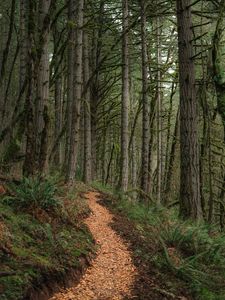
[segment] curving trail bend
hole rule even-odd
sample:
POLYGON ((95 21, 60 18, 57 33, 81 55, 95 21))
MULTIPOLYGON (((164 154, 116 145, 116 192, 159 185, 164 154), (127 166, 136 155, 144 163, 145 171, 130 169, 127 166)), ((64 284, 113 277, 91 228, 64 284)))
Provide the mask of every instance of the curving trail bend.
POLYGON ((89 228, 99 246, 99 249, 97 255, 77 286, 63 291, 53 296, 50 300, 118 300, 123 299, 126 297, 131 297, 131 290, 138 272, 132 262, 131 255, 125 243, 121 238, 110 226, 113 216, 106 208, 100 205, 97 201, 99 193, 90 192, 86 194, 92 214, 84 221, 89 228))

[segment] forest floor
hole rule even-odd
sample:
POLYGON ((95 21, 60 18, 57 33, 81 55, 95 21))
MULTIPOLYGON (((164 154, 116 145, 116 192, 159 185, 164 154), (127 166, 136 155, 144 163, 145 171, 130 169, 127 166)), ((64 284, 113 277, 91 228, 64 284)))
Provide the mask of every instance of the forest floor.
MULTIPOLYGON (((118 299, 159 300, 173 299, 178 300, 224 300, 225 289, 224 280, 224 261, 225 237, 215 229, 202 224, 193 224, 179 220, 176 210, 157 208, 153 205, 148 206, 125 195, 93 183, 91 187, 78 183, 74 186, 66 186, 57 184, 56 198, 60 205, 55 211, 42 209, 37 206, 31 210, 30 202, 22 210, 17 207, 17 197, 20 202, 22 193, 17 196, 9 197, 3 194, 0 198, 0 300, 7 300, 41 300, 114 300, 118 299)), ((20 184, 17 189, 28 192, 26 198, 29 202, 32 195, 36 193, 34 188, 29 188, 20 184)))
POLYGON ((158 283, 154 273, 149 274, 149 268, 146 272, 146 267, 134 252, 138 250, 138 244, 141 238, 136 235, 134 226, 125 218, 121 216, 115 215, 109 211, 110 208, 105 207, 104 195, 94 192, 90 192, 86 194, 89 206, 92 212, 85 222, 99 247, 97 253, 90 266, 78 284, 71 288, 65 289, 53 296, 50 300, 98 300, 147 299, 157 300, 164 299, 183 299, 181 300, 192 299, 178 295, 176 296, 172 293, 164 289, 164 282, 158 283), (131 246, 135 244, 135 249, 131 246))
POLYGON ((92 212, 85 222, 99 246, 96 257, 93 261, 92 265, 88 268, 85 274, 77 286, 61 292, 54 296, 51 300, 67 300, 74 299, 79 300, 100 299, 105 300, 109 299, 112 300, 123 299, 126 297, 131 296, 131 291, 135 281, 135 278, 138 274, 136 269, 132 262, 131 254, 125 242, 121 238, 110 226, 113 216, 108 210, 97 202, 99 194, 94 192, 89 192, 87 195, 89 205, 92 212))

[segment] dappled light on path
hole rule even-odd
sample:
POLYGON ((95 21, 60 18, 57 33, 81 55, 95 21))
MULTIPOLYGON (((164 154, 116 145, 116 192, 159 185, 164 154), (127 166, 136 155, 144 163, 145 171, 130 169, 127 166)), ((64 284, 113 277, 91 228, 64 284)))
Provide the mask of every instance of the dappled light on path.
POLYGON ((110 226, 113 217, 106 208, 97 203, 98 193, 91 192, 87 194, 90 208, 91 208, 92 212, 85 222, 92 233, 99 247, 96 258, 95 258, 78 285, 74 287, 61 292, 54 296, 51 300, 87 300, 91 299, 100 300, 119 300, 125 297, 130 297, 133 284, 134 284, 137 271, 132 262, 131 255, 124 241, 114 232, 110 226))

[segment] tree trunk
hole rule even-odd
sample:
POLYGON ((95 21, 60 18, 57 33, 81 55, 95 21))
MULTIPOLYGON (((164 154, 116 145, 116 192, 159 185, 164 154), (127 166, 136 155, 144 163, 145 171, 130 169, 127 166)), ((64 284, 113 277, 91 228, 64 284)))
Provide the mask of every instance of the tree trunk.
POLYGON ((107 147, 106 143, 107 135, 107 126, 105 120, 104 122, 104 127, 102 134, 101 147, 100 152, 101 162, 100 167, 101 165, 101 180, 103 184, 105 183, 106 175, 106 155, 107 147))
MULTIPOLYGON (((90 183, 92 179, 92 163, 91 158, 92 160, 91 145, 91 121, 90 100, 90 88, 88 87, 85 95, 84 108, 84 179, 85 183, 90 183)), ((83 57, 84 65, 84 84, 85 86, 88 81, 90 76, 89 63, 89 40, 88 33, 84 32, 83 40, 84 46, 84 59, 83 57)))
MULTIPOLYGON (((222 41, 224 32, 224 26, 225 6, 225 2, 221 1, 219 8, 219 17, 217 21, 216 29, 214 35, 212 44, 213 46, 212 52, 213 70, 213 76, 217 97, 217 103, 218 111, 221 117, 223 126, 224 132, 223 140, 225 145, 225 77, 223 73, 223 64, 220 63, 223 61, 222 54, 223 56, 223 45, 222 41)), ((224 216, 225 212, 224 207, 225 183, 225 172, 223 178, 223 183, 221 191, 219 196, 220 206, 220 221, 221 229, 224 230, 224 221, 225 217, 224 216)), ((210 205, 213 205, 212 200, 210 205)))
POLYGON ((224 27, 225 5, 225 1, 221 1, 221 3, 219 7, 219 11, 220 11, 212 43, 213 45, 212 53, 213 69, 213 77, 215 85, 217 97, 217 103, 218 111, 222 119, 222 121, 224 129, 224 142, 225 140, 225 77, 223 71, 223 64, 221 63, 223 60, 223 46, 222 42, 224 31, 224 27))
POLYGON ((78 152, 79 135, 80 123, 80 110, 81 102, 82 80, 82 65, 83 31, 83 16, 84 0, 79 0, 77 4, 77 22, 76 37, 75 56, 74 61, 75 59, 74 72, 74 97, 72 105, 72 118, 70 138, 69 157, 69 163, 67 169, 67 175, 66 177, 67 181, 74 181, 76 169, 78 152))
POLYGON ((180 190, 180 213, 183 218, 187 218, 198 219, 202 218, 202 212, 200 194, 199 157, 198 132, 198 120, 196 95, 195 78, 195 68, 193 58, 193 51, 192 42, 193 38, 192 27, 191 4, 191 0, 177 0, 178 39, 179 47, 179 65, 180 97, 180 136, 181 167, 180 190))
POLYGON ((20 86, 19 90, 21 91, 23 87, 25 80, 26 76, 27 56, 27 37, 26 24, 27 0, 21 0, 20 3, 20 86))
POLYGON ((101 0, 99 4, 99 9, 97 21, 97 29, 95 29, 93 33, 92 46, 93 51, 92 52, 92 72, 96 73, 93 79, 91 90, 91 133, 92 153, 92 178, 94 181, 97 177, 97 119, 99 99, 100 72, 97 67, 101 59, 103 40, 102 41, 103 32, 104 20, 105 0, 101 0))
POLYGON ((129 169, 128 160, 128 154, 129 132, 129 124, 128 115, 130 98, 129 91, 129 44, 128 46, 129 40, 128 32, 129 22, 129 17, 128 0, 122 0, 123 12, 123 36, 122 59, 122 65, 123 63, 122 72, 122 99, 121 122, 121 155, 120 178, 120 186, 121 190, 126 191, 128 187, 128 167, 129 169))
POLYGON ((51 0, 39 0, 39 16, 38 21, 39 39, 40 43, 38 51, 39 51, 38 55, 40 55, 40 60, 38 68, 37 81, 37 93, 35 107, 36 111, 35 115, 36 135, 36 151, 37 171, 41 173, 45 168, 47 160, 48 134, 48 111, 49 89, 49 46, 50 26, 50 22, 46 28, 45 19, 49 12, 50 4, 51 0))
POLYGON ((148 173, 148 169, 149 147, 149 112, 148 89, 148 58, 147 51, 146 20, 146 7, 145 2, 147 1, 142 0, 141 5, 141 33, 142 55, 142 101, 143 105, 142 112, 142 158, 141 181, 141 188, 146 194, 148 191, 148 184, 150 184, 148 181, 149 178, 148 173))
POLYGON ((56 23, 53 29, 54 54, 54 64, 53 69, 54 71, 52 75, 53 75, 54 79, 54 94, 55 104, 54 115, 55 113, 54 124, 54 162, 55 166, 54 167, 59 170, 61 166, 62 162, 62 143, 61 138, 59 138, 60 135, 62 131, 63 113, 63 88, 64 78, 63 71, 64 61, 59 54, 60 40, 60 36, 59 25, 56 23))
MULTIPOLYGON (((6 35, 6 33, 3 26, 3 35, 2 42, 5 42, 5 44, 1 54, 0 69, 0 117, 1 121, 0 128, 2 131, 2 124, 9 121, 8 120, 8 108, 10 105, 9 101, 6 101, 5 94, 7 84, 5 82, 7 68, 7 64, 10 57, 11 51, 10 51, 12 40, 15 20, 16 0, 12 0, 11 3, 10 13, 9 18, 9 27, 8 29, 6 24, 5 24, 8 31, 6 35)), ((4 23, 5 21, 5 17, 3 21, 4 23)))
MULTIPOLYGON (((170 146, 171 132, 171 122, 173 106, 173 99, 176 93, 177 88, 177 84, 174 82, 172 84, 172 88, 170 96, 170 100, 169 107, 167 125, 167 131, 166 148, 165 167, 164 177, 163 196, 163 202, 166 203, 167 201, 167 194, 165 198, 165 193, 167 188, 167 184, 168 176, 167 176, 169 168, 170 158, 170 150, 171 144, 170 146)), ((177 120, 179 116, 177 116, 175 126, 175 130, 177 126, 177 120)), ((174 78, 177 79, 177 77, 174 78)), ((176 129, 175 132, 176 134, 176 129)), ((172 144, 173 146, 173 143, 172 144)))
POLYGON ((59 138, 58 142, 57 140, 59 136, 62 129, 62 92, 63 94, 62 85, 62 74, 59 74, 55 81, 55 120, 54 137, 57 142, 57 144, 54 156, 54 162, 56 166, 56 167, 60 167, 62 161, 61 150, 61 141, 59 138))
MULTIPOLYGON (((129 144, 129 150, 131 157, 130 164, 131 180, 131 184, 133 188, 136 188, 137 182, 137 166, 136 143, 136 138, 135 134, 136 122, 138 113, 136 114, 135 115, 134 103, 135 105, 134 95, 135 91, 134 88, 133 81, 131 78, 130 82, 131 82, 130 86, 131 94, 131 105, 130 109, 131 113, 131 120, 130 122, 131 132, 129 144)), ((139 104, 138 111, 140 111, 140 106, 139 104)))
POLYGON ((68 5, 68 15, 69 31, 68 38, 67 59, 67 97, 66 118, 66 134, 65 151, 64 164, 63 168, 65 172, 67 171, 69 162, 69 156, 70 144, 72 120, 72 105, 74 97, 74 93, 73 95, 74 90, 73 86, 74 82, 74 56, 75 34, 75 1, 73 0, 69 0, 68 5))
POLYGON ((108 184, 110 175, 110 170, 112 163, 114 154, 115 146, 113 143, 112 148, 110 152, 110 156, 107 168, 107 170, 105 184, 106 185, 108 184))
POLYGON ((35 148, 35 143, 34 120, 34 104, 33 100, 34 96, 35 78, 35 59, 32 53, 33 48, 34 50, 35 44, 35 34, 33 25, 35 21, 35 14, 34 3, 30 0, 28 7, 28 63, 27 70, 28 70, 27 74, 28 82, 27 93, 25 103, 26 127, 26 132, 25 130, 26 138, 26 142, 25 159, 23 167, 23 173, 25 176, 34 175, 36 167, 35 148))
POLYGON ((168 157, 168 165, 167 170, 165 174, 165 179, 164 198, 164 203, 167 204, 170 197, 170 193, 171 191, 173 174, 174 164, 176 156, 175 157, 177 145, 179 133, 179 125, 180 109, 178 108, 175 125, 174 132, 172 140, 171 151, 170 149, 170 154, 168 157))
POLYGON ((157 74, 157 125, 157 205, 160 205, 161 201, 162 185, 162 172, 163 164, 162 159, 163 161, 162 148, 162 86, 161 82, 162 78, 161 67, 162 62, 161 53, 160 37, 161 33, 160 26, 160 19, 161 18, 157 17, 157 23, 156 21, 157 31, 157 69, 158 67, 157 74))

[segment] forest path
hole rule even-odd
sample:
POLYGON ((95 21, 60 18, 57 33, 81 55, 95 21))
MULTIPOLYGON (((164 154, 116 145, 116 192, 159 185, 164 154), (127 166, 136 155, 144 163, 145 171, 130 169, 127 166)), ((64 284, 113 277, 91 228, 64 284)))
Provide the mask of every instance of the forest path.
POLYGON ((52 297, 51 300, 87 300, 91 299, 98 300, 119 300, 131 296, 131 292, 137 273, 135 266, 133 265, 131 255, 126 244, 118 234, 110 227, 110 223, 112 222, 113 216, 106 208, 100 205, 97 201, 99 194, 95 192, 90 192, 86 194, 90 208, 92 212, 85 222, 89 228, 99 247, 97 255, 77 286, 63 291, 52 297))

